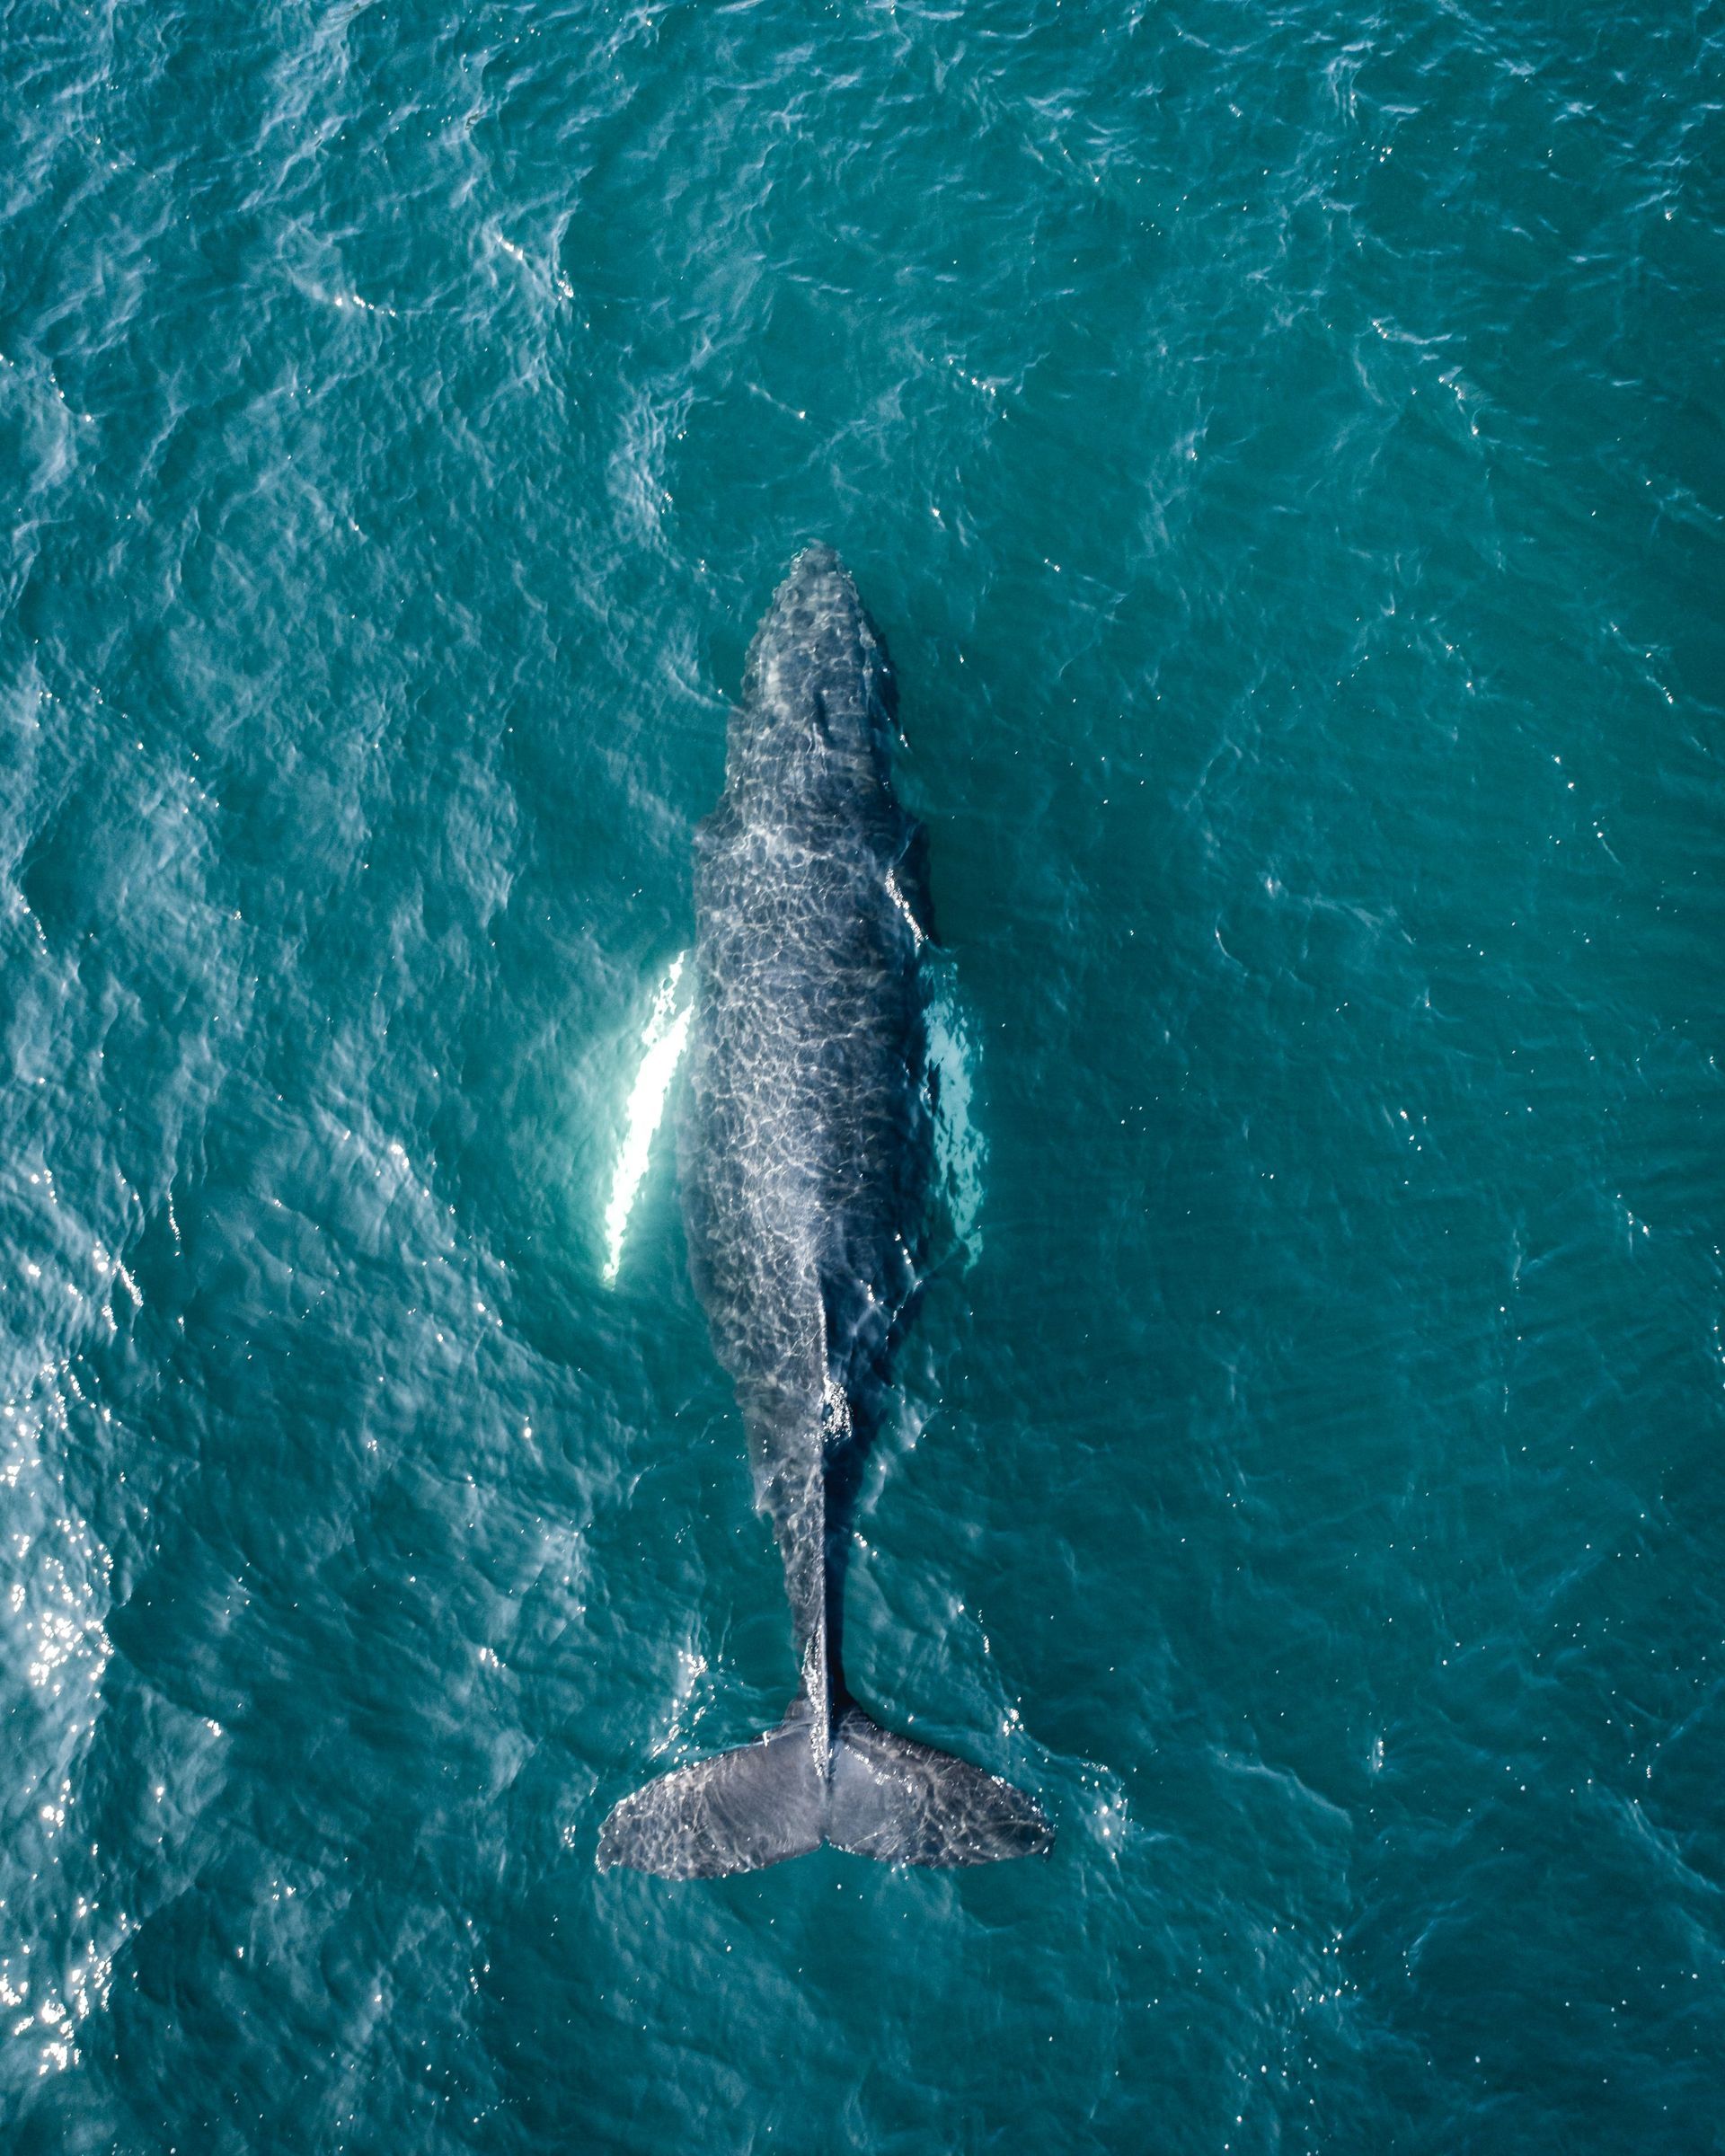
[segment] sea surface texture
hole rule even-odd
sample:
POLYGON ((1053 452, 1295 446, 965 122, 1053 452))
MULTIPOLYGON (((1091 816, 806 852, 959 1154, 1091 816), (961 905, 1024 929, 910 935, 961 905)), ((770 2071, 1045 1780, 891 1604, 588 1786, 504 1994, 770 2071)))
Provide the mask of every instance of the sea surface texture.
POLYGON ((8 2156, 519 2156, 1665 2152, 1725 2149, 1725 27, 1718 0, 880 4, 0 1, 0 2141, 8 2156), (945 1159, 931 1279, 856 1524, 846 1661, 872 1712, 1039 1792, 1058 1834, 1052 1856, 966 1873, 894 1871, 828 1851, 738 1880, 677 1886, 594 1865, 598 1823, 627 1789, 776 1721, 796 1680, 781 1576, 685 1263, 672 1140, 688 1020, 692 830, 716 799, 747 641, 791 558, 814 538, 845 554, 899 667, 902 796, 930 826, 945 1159))

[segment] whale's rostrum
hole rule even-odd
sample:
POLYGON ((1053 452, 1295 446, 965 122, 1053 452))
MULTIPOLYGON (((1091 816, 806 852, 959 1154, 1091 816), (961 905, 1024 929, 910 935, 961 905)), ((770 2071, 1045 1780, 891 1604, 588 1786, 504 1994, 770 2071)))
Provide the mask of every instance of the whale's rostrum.
POLYGON ((897 698, 889 659, 848 572, 829 547, 810 545, 793 564, 755 636, 729 732, 725 791, 696 835, 694 1021, 679 1150, 689 1266, 719 1358, 733 1379, 749 1440, 758 1503, 772 1523, 781 1553, 801 1666, 801 1685, 781 1724, 751 1744, 661 1776, 616 1804, 602 1826, 597 1860, 683 1879, 749 1870, 828 1844, 893 1863, 958 1867, 1047 1850, 1053 1837, 1034 1799, 980 1768, 877 1725, 847 1693, 840 1653, 844 1559, 860 1465, 881 1415, 892 1348, 911 1308, 933 1149, 920 952, 929 932, 921 828, 895 801, 889 773, 897 698))

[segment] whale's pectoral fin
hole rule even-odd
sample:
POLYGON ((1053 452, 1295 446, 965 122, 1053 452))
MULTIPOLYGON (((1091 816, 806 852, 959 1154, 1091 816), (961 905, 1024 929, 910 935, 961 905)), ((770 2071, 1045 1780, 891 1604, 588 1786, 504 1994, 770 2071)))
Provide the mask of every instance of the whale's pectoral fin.
POLYGON ((822 1842, 827 1795, 806 1719, 789 1721, 750 1744, 659 1777, 616 1804, 601 1828, 597 1861, 601 1869, 620 1865, 672 1878, 707 1878, 755 1869, 815 1850, 822 1842))
POLYGON ((1049 1851, 1054 1837, 1037 1803, 1030 1795, 971 1763, 877 1725, 857 1707, 850 1706, 835 1727, 825 1839, 837 1848, 891 1864, 958 1868, 1049 1851))

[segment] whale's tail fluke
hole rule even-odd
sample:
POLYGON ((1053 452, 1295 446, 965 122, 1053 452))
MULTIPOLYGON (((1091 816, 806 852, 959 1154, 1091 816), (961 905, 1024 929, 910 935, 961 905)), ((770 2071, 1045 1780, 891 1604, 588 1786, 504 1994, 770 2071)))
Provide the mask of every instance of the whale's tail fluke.
POLYGON ((854 1705, 845 1708, 835 1724, 826 1839, 836 1847, 890 1864, 958 1867, 1048 1852, 1054 1836, 1037 1802, 1026 1792, 969 1763, 881 1727, 854 1705))
POLYGON ((600 1869, 620 1865, 672 1878, 705 1878, 758 1869, 818 1848, 824 1839, 825 1789, 811 1741, 810 1722, 792 1717, 753 1743, 663 1775, 629 1795, 614 1807, 601 1827, 597 1860, 600 1869))
POLYGON ((751 1744, 658 1778, 617 1804, 601 1828, 597 1860, 601 1869, 620 1865, 672 1878, 706 1878, 755 1869, 815 1850, 823 1843, 890 1864, 958 1868, 1048 1851, 1054 1837, 1038 1805, 1027 1793, 964 1761, 880 1727, 853 1704, 841 1709, 831 1727, 829 1756, 823 1765, 813 1720, 801 1701, 783 1724, 751 1744))

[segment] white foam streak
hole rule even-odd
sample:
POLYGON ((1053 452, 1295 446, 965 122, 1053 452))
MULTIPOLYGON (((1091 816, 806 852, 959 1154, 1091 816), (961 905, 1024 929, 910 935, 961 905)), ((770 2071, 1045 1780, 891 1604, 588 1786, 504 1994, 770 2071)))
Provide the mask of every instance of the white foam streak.
POLYGON ((608 1250, 603 1274, 606 1286, 615 1285, 620 1267, 623 1242, 631 1212, 650 1162, 652 1142, 659 1128, 686 1044, 691 1015, 689 1004, 677 1010, 677 994, 687 954, 678 954, 659 990, 641 1041, 641 1059, 626 1109, 624 1133, 614 1171, 610 1199, 605 1215, 608 1250))

